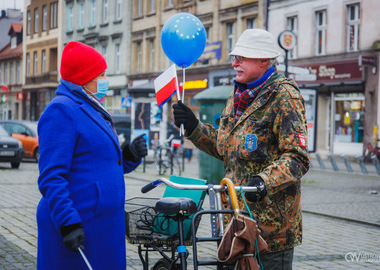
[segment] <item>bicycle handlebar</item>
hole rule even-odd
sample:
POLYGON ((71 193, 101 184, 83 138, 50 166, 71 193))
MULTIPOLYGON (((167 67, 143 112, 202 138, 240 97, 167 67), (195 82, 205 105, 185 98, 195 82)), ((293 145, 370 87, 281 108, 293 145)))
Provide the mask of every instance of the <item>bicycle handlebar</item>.
MULTIPOLYGON (((171 187, 176 189, 187 190, 208 190, 208 185, 188 185, 175 183, 165 178, 160 178, 148 184, 141 188, 141 193, 146 193, 155 188, 160 184, 164 184, 171 187)), ((242 187, 243 191, 248 192, 258 192, 258 190, 262 191, 265 187, 263 183, 262 185, 259 186, 259 190, 257 187, 245 186, 242 187)), ((212 185, 214 190, 217 191, 223 191, 227 189, 227 185, 212 185)), ((235 186, 235 190, 238 191, 240 190, 240 186, 235 186)))

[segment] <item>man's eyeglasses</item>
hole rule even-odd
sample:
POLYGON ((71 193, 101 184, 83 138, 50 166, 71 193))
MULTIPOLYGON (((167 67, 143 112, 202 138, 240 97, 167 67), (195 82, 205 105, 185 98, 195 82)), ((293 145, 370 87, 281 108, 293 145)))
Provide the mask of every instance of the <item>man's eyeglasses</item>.
POLYGON ((240 63, 242 63, 243 59, 243 57, 238 55, 234 55, 234 60, 236 60, 240 63))

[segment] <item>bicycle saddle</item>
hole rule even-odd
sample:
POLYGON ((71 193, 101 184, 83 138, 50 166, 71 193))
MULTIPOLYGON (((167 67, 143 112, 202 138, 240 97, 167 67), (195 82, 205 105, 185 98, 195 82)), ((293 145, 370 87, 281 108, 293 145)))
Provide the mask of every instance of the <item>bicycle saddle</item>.
POLYGON ((156 204, 156 211, 162 213, 166 215, 175 215, 179 213, 181 211, 185 212, 184 214, 190 215, 196 212, 197 208, 196 204, 193 200, 189 198, 179 197, 167 197, 160 199, 156 204))

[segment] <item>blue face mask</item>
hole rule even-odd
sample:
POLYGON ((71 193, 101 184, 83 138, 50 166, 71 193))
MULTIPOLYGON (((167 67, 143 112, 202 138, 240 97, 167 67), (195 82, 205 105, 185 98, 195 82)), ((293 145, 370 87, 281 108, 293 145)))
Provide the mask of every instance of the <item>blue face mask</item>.
POLYGON ((98 79, 97 82, 97 93, 93 95, 100 100, 101 99, 105 96, 108 89, 109 83, 109 79, 107 78, 105 79, 98 79))

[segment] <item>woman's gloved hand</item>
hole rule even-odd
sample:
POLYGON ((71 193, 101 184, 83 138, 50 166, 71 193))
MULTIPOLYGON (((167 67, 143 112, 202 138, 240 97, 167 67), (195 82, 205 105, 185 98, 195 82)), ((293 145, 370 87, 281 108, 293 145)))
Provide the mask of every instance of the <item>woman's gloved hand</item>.
POLYGON ((263 179, 259 176, 254 176, 250 181, 248 185, 249 186, 258 188, 258 191, 256 192, 245 192, 245 197, 248 201, 253 202, 257 202, 263 200, 267 193, 265 185, 263 179), (265 187, 261 190, 259 190, 260 185, 265 187))
POLYGON ((80 247, 83 251, 84 247, 84 240, 85 238, 84 231, 83 227, 81 223, 77 223, 73 224, 61 227, 60 232, 63 237, 63 242, 66 247, 74 251, 78 252, 78 247, 80 247))
POLYGON ((199 122, 195 115, 190 108, 183 104, 181 100, 179 100, 178 103, 173 105, 172 108, 173 106, 174 121, 176 126, 179 127, 183 124, 185 129, 187 133, 187 135, 191 135, 197 126, 199 122))
POLYGON ((123 149, 123 158, 128 161, 137 162, 142 158, 146 156, 148 152, 147 147, 146 140, 144 137, 144 133, 133 140, 130 144, 125 146, 123 149))

